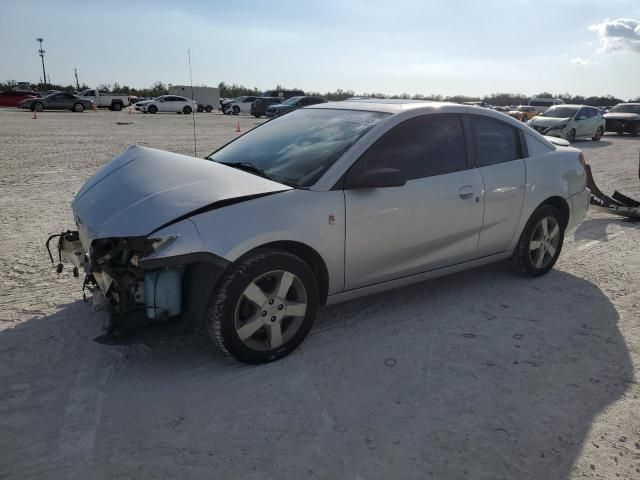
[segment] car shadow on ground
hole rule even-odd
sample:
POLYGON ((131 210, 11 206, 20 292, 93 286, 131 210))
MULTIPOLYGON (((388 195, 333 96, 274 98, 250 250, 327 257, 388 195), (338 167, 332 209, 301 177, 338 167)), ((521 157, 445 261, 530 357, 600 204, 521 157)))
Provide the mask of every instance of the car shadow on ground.
POLYGON ((136 345, 104 346, 91 341, 100 331, 99 318, 78 301, 64 306, 54 315, 30 320, 0 333, 3 461, 0 474, 55 478, 203 478, 215 471, 217 478, 381 478, 568 479, 595 416, 622 396, 633 380, 632 362, 617 325, 619 316, 607 297, 592 283, 559 270, 537 279, 520 278, 499 264, 322 309, 304 346, 287 358, 262 366, 247 366, 217 357, 204 337, 158 335, 136 345))
POLYGON ((582 221, 573 234, 574 240, 595 240, 608 241, 607 227, 612 224, 618 225, 624 228, 631 228, 636 229, 640 228, 640 223, 637 219, 613 216, 609 217, 603 218, 591 218, 589 217, 582 221))
POLYGON ((594 141, 590 139, 577 139, 570 145, 579 149, 588 149, 608 147, 608 146, 612 145, 612 142, 603 139, 599 141, 594 141))

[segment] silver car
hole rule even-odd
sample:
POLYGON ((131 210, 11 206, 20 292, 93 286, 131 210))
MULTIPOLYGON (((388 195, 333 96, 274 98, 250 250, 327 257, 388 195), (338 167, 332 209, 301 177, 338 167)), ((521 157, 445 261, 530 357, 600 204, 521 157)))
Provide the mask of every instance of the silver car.
POLYGON ((488 109, 452 104, 364 99, 347 102, 322 104, 292 112, 265 123, 230 142, 205 160, 134 145, 101 169, 79 191, 72 205, 77 230, 64 233, 58 243, 62 256, 87 273, 84 286, 94 291, 95 300, 111 309, 110 335, 115 335, 133 312, 144 310, 151 320, 177 316, 204 328, 223 351, 245 363, 269 362, 288 354, 300 344, 311 329, 318 307, 402 286, 508 258, 519 272, 534 277, 550 271, 560 254, 565 233, 584 219, 589 201, 583 155, 578 149, 552 144, 566 141, 546 138, 512 118, 488 109))

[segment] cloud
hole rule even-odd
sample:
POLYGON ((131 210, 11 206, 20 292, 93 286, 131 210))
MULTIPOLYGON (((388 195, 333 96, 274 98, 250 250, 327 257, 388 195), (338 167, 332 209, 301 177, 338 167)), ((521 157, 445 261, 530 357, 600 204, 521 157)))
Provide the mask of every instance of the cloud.
POLYGON ((601 48, 597 51, 600 53, 608 53, 627 50, 640 53, 640 20, 625 18, 612 20, 606 19, 601 23, 592 25, 588 29, 596 33, 600 36, 601 48))
POLYGON ((577 57, 570 60, 570 63, 583 66, 587 66, 592 64, 592 60, 588 58, 577 57))

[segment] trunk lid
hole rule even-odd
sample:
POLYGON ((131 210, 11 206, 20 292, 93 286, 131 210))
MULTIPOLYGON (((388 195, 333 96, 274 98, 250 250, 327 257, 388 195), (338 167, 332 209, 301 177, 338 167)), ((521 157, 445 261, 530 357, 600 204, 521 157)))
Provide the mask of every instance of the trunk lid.
POLYGON ((239 170, 207 160, 145 147, 131 146, 127 150, 97 171, 76 195, 72 205, 75 220, 86 249, 95 238, 135 236, 146 236, 159 227, 189 213, 218 202, 287 190, 291 187, 239 170))

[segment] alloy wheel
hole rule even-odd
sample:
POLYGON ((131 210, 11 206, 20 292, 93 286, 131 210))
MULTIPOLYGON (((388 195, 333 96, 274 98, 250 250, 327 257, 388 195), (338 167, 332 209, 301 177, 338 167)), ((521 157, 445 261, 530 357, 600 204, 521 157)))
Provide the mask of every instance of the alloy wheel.
POLYGON ((560 227, 557 221, 554 217, 549 216, 542 218, 534 230, 529 245, 529 251, 531 262, 535 268, 542 269, 546 267, 554 258, 558 249, 560 240, 560 227))
POLYGON ((293 273, 283 270, 278 270, 265 273, 249 283, 238 300, 235 310, 235 329, 239 339, 248 347, 254 350, 263 351, 275 350, 285 344, 296 334, 303 322, 307 311, 307 293, 301 280, 293 273))
POLYGON ((566 138, 566 140, 571 143, 574 141, 575 141, 576 135, 576 133, 574 129, 572 129, 567 133, 566 138))

